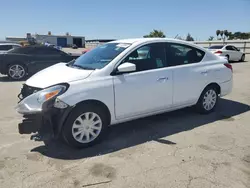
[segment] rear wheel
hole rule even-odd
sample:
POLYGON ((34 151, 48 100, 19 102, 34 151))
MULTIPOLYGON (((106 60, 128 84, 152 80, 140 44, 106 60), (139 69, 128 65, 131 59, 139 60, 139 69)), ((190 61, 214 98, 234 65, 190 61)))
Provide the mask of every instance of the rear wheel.
POLYGON ((243 54, 240 60, 240 62, 244 62, 245 60, 245 54, 243 54))
POLYGON ((19 80, 23 79, 26 75, 27 74, 26 67, 24 65, 20 64, 11 64, 13 65, 9 65, 8 68, 8 74, 9 78, 10 78, 14 80, 19 80))
POLYGON ((207 114, 213 112, 217 104, 218 100, 218 92, 216 88, 216 87, 211 86, 206 88, 205 88, 200 97, 196 105, 197 110, 201 113, 203 114, 207 114))
POLYGON ((108 125, 108 118, 104 110, 94 105, 81 105, 77 107, 76 107, 70 114, 66 121, 62 131, 62 135, 64 139, 70 146, 78 148, 82 148, 91 146, 97 143, 102 139, 106 132, 106 129, 108 125))
POLYGON ((230 59, 229 55, 224 56, 226 57, 229 62, 230 60, 230 59))

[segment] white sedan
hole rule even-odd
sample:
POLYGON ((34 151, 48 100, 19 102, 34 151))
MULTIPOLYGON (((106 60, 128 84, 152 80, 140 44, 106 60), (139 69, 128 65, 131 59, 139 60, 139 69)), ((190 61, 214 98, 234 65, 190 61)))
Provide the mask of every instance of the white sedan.
POLYGON ((213 53, 216 55, 220 56, 225 57, 230 61, 239 61, 244 62, 245 58, 245 54, 239 50, 239 49, 234 46, 230 45, 224 45, 226 46, 220 45, 213 45, 215 46, 210 46, 208 49, 213 53))
POLYGON ((144 38, 142 39, 130 39, 114 41, 97 47, 68 64, 60 63, 43 70, 39 72, 27 80, 22 89, 21 94, 23 98, 16 108, 19 113, 24 115, 24 120, 19 125, 19 132, 29 134, 33 132, 38 132, 35 138, 42 141, 50 137, 57 138, 61 137, 72 147, 88 147, 100 141, 108 131, 107 127, 111 125, 190 106, 195 106, 198 111, 205 114, 212 112, 216 107, 219 98, 230 93, 232 88, 232 67, 227 61, 196 45, 183 41, 172 39, 144 38))

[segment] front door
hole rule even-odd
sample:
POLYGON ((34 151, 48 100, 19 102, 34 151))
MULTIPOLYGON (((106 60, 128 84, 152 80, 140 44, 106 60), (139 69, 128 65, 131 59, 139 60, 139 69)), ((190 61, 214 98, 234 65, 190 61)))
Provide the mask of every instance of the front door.
POLYGON ((136 66, 136 71, 134 72, 114 76, 113 78, 115 97, 115 114, 117 119, 131 118, 139 115, 148 114, 161 110, 165 109, 172 106, 172 70, 168 70, 166 67, 165 48, 163 43, 157 43, 153 44, 150 44, 140 47, 125 58, 122 63, 127 62, 134 63, 136 66))

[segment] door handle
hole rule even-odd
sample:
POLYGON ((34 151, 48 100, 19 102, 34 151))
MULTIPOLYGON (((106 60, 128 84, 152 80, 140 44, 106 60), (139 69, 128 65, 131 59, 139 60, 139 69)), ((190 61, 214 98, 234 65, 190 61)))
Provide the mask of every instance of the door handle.
POLYGON ((168 78, 166 77, 161 77, 156 80, 159 81, 168 80, 168 78))
POLYGON ((208 72, 209 71, 205 71, 201 72, 201 74, 207 74, 208 72))

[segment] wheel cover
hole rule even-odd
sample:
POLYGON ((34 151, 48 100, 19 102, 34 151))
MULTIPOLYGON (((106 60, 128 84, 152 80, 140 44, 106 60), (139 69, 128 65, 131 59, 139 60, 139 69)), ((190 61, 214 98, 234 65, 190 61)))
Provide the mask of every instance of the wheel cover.
POLYGON ((10 74, 11 78, 16 79, 20 79, 24 77, 25 75, 25 69, 20 65, 12 65, 9 69, 9 76, 10 74))
POLYGON ((208 111, 212 109, 213 109, 214 105, 215 106, 217 98, 217 96, 216 92, 212 89, 211 89, 207 91, 204 96, 203 101, 203 105, 204 109, 208 111))
POLYGON ((77 117, 73 124, 72 129, 72 134, 75 140, 81 143, 89 143, 91 142, 98 137, 101 131, 102 127, 102 121, 99 115, 93 112, 86 112, 77 117))

